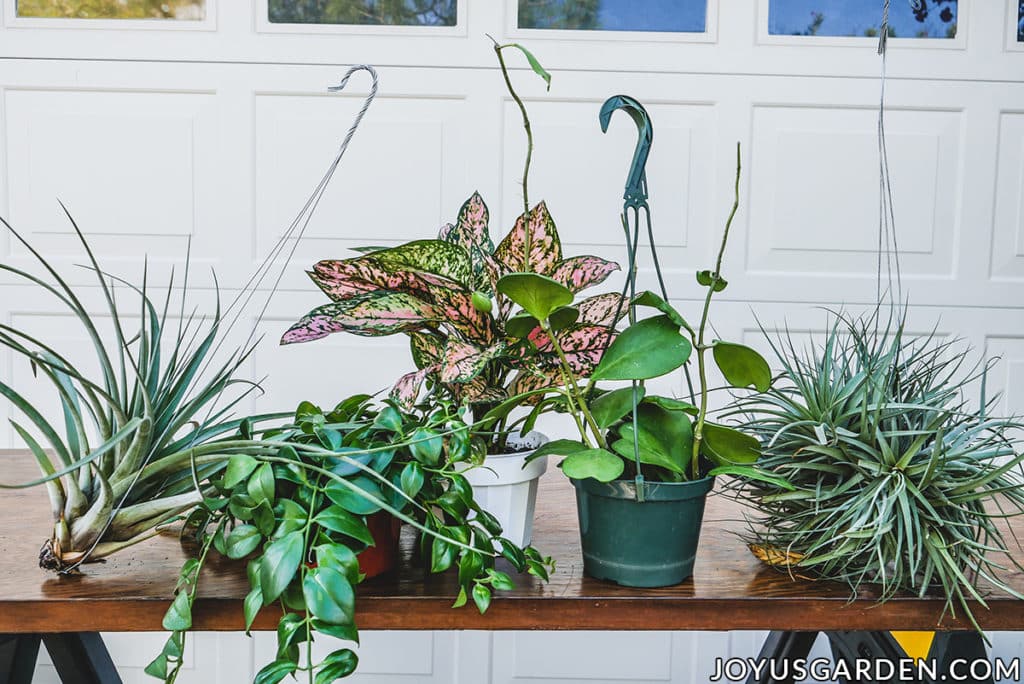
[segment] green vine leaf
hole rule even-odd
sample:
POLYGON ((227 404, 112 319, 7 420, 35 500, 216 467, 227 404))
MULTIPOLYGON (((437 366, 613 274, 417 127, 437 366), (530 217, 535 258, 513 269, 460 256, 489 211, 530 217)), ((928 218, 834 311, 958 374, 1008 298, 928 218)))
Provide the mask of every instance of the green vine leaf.
POLYGON ((373 546, 375 542, 369 529, 360 517, 354 515, 341 506, 337 505, 332 505, 315 516, 314 522, 326 529, 343 534, 369 546, 373 546))
POLYGON ((178 592, 167 611, 162 621, 162 625, 165 630, 172 631, 184 631, 190 629, 192 624, 191 607, 190 597, 187 591, 183 590, 178 592))
POLYGON ((358 656, 351 649, 341 649, 331 653, 322 662, 315 678, 315 684, 330 684, 351 674, 356 670, 358 663, 358 656))
POLYGON ((224 477, 223 486, 228 489, 232 489, 239 484, 247 479, 260 463, 257 460, 247 454, 236 454, 229 457, 224 477))
POLYGON ((248 636, 252 625, 263 605, 262 593, 259 587, 255 587, 249 591, 244 600, 243 607, 243 613, 245 620, 245 631, 248 636))
POLYGON ((297 669, 297 664, 290 661, 280 660, 276 660, 260 670, 257 674, 254 680, 254 684, 277 684, 282 681, 285 677, 294 673, 297 669))
POLYGON ((356 476, 342 482, 333 480, 325 489, 327 497, 347 511, 360 515, 368 515, 380 511, 380 506, 372 501, 371 498, 379 501, 383 499, 379 488, 375 482, 366 476, 356 476))
POLYGON ((699 284, 705 287, 711 287, 713 283, 715 292, 720 292, 727 288, 728 282, 719 275, 717 277, 711 270, 704 270, 696 273, 696 279, 699 284))
POLYGON ((624 463, 619 456, 604 449, 594 448, 579 451, 568 456, 560 465, 565 475, 573 479, 584 479, 591 477, 601 482, 608 482, 614 480, 620 476, 624 470, 624 463))
POLYGON ((545 81, 548 90, 550 90, 551 80, 551 73, 547 72, 537 59, 527 48, 518 43, 514 43, 507 46, 519 49, 525 56, 532 70, 545 81))
POLYGON ((480 614, 484 614, 490 605, 491 601, 491 592, 488 587, 482 584, 476 584, 472 591, 472 595, 474 602, 479 610, 480 614))
MULTIPOLYGON (((594 399, 590 405, 592 415, 599 428, 606 429, 623 417, 632 410, 634 398, 634 387, 622 387, 608 392, 594 399)), ((640 385, 636 387, 635 398, 638 403, 644 398, 646 391, 644 386, 640 385)))
POLYGON ((355 607, 355 595, 351 584, 343 573, 333 568, 319 566, 308 571, 303 582, 303 593, 308 610, 318 619, 330 624, 347 625, 353 624, 355 607))
POLYGON ((498 291, 506 296, 521 307, 531 316, 540 321, 544 321, 557 309, 571 304, 574 298, 572 293, 568 288, 549 277, 535 273, 512 273, 501 278, 498 282, 498 291))
POLYGON ((228 534, 226 542, 226 554, 229 558, 236 559, 241 559, 253 552, 264 538, 254 525, 243 524, 237 526, 228 534))
POLYGON ((770 388, 772 379, 770 367, 767 362, 758 352, 744 345, 721 341, 716 341, 713 347, 713 356, 717 365, 727 380, 733 387, 740 388, 752 386, 760 392, 765 392, 770 388))
POLYGON ((659 377, 682 366, 689 358, 693 346, 679 331, 679 326, 667 316, 662 315, 639 321, 631 325, 618 336, 605 353, 593 374, 593 378, 599 380, 637 380, 659 377))
POLYGON ((263 597, 264 604, 270 604, 279 597, 294 577, 301 561, 304 543, 303 533, 297 531, 288 534, 272 543, 265 549, 260 567, 260 586, 263 597))
POLYGON ((735 464, 748 465, 757 461, 761 454, 760 443, 756 438, 734 429, 712 423, 705 423, 703 427, 703 437, 702 450, 717 466, 737 465, 735 464))

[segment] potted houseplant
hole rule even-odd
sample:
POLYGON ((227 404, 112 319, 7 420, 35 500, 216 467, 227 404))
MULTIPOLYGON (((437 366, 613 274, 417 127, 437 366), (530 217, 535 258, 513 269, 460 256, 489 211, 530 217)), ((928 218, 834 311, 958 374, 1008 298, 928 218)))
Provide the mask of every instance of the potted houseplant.
POLYGON ((558 281, 540 274, 511 274, 499 279, 496 289, 520 306, 536 327, 529 337, 540 348, 554 348, 564 382, 559 386, 517 396, 495 409, 491 417, 497 417, 523 399, 544 395, 542 404, 571 414, 579 438, 553 441, 535 451, 532 458, 554 455, 565 457, 560 466, 576 488, 585 570, 589 575, 631 586, 661 586, 679 583, 691 574, 706 497, 717 473, 771 478, 753 465, 759 456, 757 439, 730 427, 709 421, 707 361, 708 351, 732 387, 766 390, 772 378, 767 364, 757 352, 740 344, 707 340, 708 316, 713 296, 727 285, 720 271, 732 221, 738 207, 739 154, 737 150, 737 195, 723 235, 714 269, 697 273, 697 283, 706 289, 699 323, 694 327, 662 296, 649 292, 635 294, 637 235, 627 236, 630 259, 629 325, 613 336, 611 332, 601 341, 608 346, 585 384, 561 342, 566 310, 574 308, 574 294, 558 281), (667 374, 695 360, 699 379, 699 394, 690 402, 646 394, 645 381, 667 374), (601 381, 629 381, 632 385, 604 391, 596 384, 601 381), (654 316, 640 317, 639 311, 653 309, 654 316))
MULTIPOLYGON (((538 348, 527 339, 532 328, 514 315, 512 303, 496 286, 501 277, 515 272, 542 274, 576 293, 605 280, 619 266, 596 256, 564 257, 556 226, 544 201, 531 208, 527 192, 532 139, 526 108, 512 87, 502 52, 511 46, 522 50, 537 73, 551 80, 533 56, 519 45, 494 45, 508 89, 521 109, 529 143, 523 181, 523 210, 512 229, 495 245, 490 235, 488 206, 477 192, 462 205, 455 222, 444 226, 436 239, 419 240, 388 248, 367 248, 350 259, 320 261, 308 274, 332 301, 305 315, 282 336, 282 344, 308 342, 339 331, 365 336, 407 334, 417 370, 398 378, 390 396, 408 410, 425 396, 469 407, 477 419, 511 396, 559 383, 555 350, 538 348)), ((519 544, 530 543, 537 480, 546 468, 546 458, 532 459, 524 469, 526 457, 547 439, 532 429, 536 415, 512 420, 507 414, 489 423, 484 467, 466 473, 482 505, 498 516, 507 536, 519 544)), ((583 300, 562 338, 563 350, 576 361, 575 373, 588 376, 617 304, 618 294, 605 294, 583 300)))
POLYGON ((988 364, 965 368, 966 351, 959 341, 907 334, 902 315, 879 306, 872 314, 858 319, 834 312, 823 343, 799 347, 789 334, 769 339, 783 370, 780 382, 764 394, 741 401, 736 413, 745 419, 744 430, 758 438, 763 447, 762 467, 790 483, 786 490, 771 481, 733 481, 734 490, 757 514, 750 531, 751 550, 764 562, 788 572, 846 583, 855 596, 863 585, 874 584, 882 602, 901 591, 922 596, 939 591, 953 615, 958 606, 977 628, 970 601, 986 607, 978 579, 1021 599, 1020 595, 998 578, 1007 560, 1020 570, 1021 566, 1008 549, 997 519, 1024 511, 1024 487, 1019 420, 993 415, 994 399, 984 397, 988 364), (972 407, 969 389, 980 384, 981 403, 972 407))
POLYGON ((380 573, 397 553, 394 521, 405 521, 418 530, 421 552, 430 573, 457 568, 460 586, 453 608, 472 600, 481 614, 488 609, 493 591, 512 589, 512 578, 495 568, 495 556, 502 555, 516 568, 546 580, 552 563, 531 547, 523 548, 502 536, 498 521, 479 505, 458 466, 481 448, 459 411, 441 404, 415 411, 403 411, 393 400, 378 404, 366 395, 355 395, 326 412, 305 401, 297 410, 293 423, 260 433, 263 450, 231 456, 220 476, 211 480, 213 489, 187 520, 183 531, 195 541, 196 554, 181 569, 177 594, 164 619, 164 627, 172 632, 163 650, 146 670, 152 675, 172 683, 181 665, 184 636, 191 626, 191 615, 202 567, 212 552, 247 562, 250 589, 243 606, 247 631, 262 608, 280 604, 277 655, 256 674, 257 684, 273 684, 299 672, 311 682, 326 683, 353 673, 359 660, 350 648, 340 648, 315 663, 310 646, 318 634, 358 642, 355 614, 355 586, 373 573, 380 573))

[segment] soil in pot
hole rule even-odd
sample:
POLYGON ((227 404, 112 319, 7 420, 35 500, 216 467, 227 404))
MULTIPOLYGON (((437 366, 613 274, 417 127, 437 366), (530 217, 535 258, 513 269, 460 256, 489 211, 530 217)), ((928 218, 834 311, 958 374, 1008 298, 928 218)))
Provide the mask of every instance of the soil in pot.
POLYGON ((678 584, 692 575, 707 494, 713 486, 714 478, 681 483, 645 483, 645 502, 636 501, 636 484, 633 480, 604 483, 588 478, 573 481, 576 492, 585 573, 592 577, 634 587, 657 587, 678 584))

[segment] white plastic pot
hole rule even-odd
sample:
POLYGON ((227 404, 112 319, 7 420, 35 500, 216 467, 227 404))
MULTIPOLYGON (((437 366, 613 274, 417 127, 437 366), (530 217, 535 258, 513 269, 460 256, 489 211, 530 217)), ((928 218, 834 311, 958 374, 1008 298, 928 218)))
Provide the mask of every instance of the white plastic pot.
POLYGON ((503 529, 503 536, 519 546, 528 545, 531 541, 538 482, 541 475, 546 471, 548 462, 546 455, 526 465, 526 459, 538 448, 548 441, 547 437, 535 431, 523 436, 517 435, 509 439, 509 447, 517 450, 512 453, 489 455, 485 458, 483 465, 463 472, 472 487, 475 498, 482 508, 497 518, 503 529))

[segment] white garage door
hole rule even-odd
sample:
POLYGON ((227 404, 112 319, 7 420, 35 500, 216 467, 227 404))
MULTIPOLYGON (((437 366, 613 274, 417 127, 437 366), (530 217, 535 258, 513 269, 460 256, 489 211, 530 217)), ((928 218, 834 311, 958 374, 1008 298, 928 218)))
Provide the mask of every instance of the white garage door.
MULTIPOLYGON (((0 211, 49 255, 70 265, 80 258, 55 200, 64 199, 112 271, 138 273, 144 254, 161 274, 181 260, 189 237, 195 262, 216 268, 223 286, 239 287, 289 224, 332 156, 366 90, 362 81, 340 96, 325 93, 351 63, 374 63, 381 72, 381 91, 308 232, 262 327, 270 339, 252 360, 253 377, 268 375, 269 405, 285 408, 304 398, 327 404, 348 392, 384 386, 409 364, 404 341, 334 337, 308 347, 280 349, 272 342, 288 323, 320 301, 302 275, 301 265, 365 244, 386 244, 427 236, 452 217, 473 189, 488 199, 497 231, 510 225, 521 205, 518 182, 524 150, 517 111, 503 88, 487 36, 527 43, 555 76, 550 92, 525 68, 513 74, 532 114, 537 141, 531 196, 547 200, 569 249, 621 258, 618 206, 635 133, 625 120, 601 135, 596 112, 605 97, 623 91, 649 105, 656 141, 647 171, 672 294, 688 307, 694 269, 708 265, 731 198, 733 144, 744 143, 743 203, 725 270, 730 281, 716 320, 722 337, 758 342, 758 325, 816 330, 824 319, 817 305, 867 305, 875 296, 878 193, 875 130, 880 64, 874 49, 882 0, 431 0, 0 0, 0 211)), ((993 383, 1006 390, 1005 409, 1024 413, 1024 41, 1019 0, 924 0, 892 0, 887 123, 906 292, 914 305, 913 328, 963 336, 976 348, 1005 357, 993 383)), ((358 682, 703 682, 708 654, 752 655, 757 637, 746 634, 368 634, 358 682)), ((235 635, 199 638, 188 682, 243 682, 269 656, 269 635, 251 641, 235 635)), ((52 303, 18 286, 0 281, 0 318, 15 325, 64 335, 52 303)), ((144 681, 140 669, 157 646, 156 637, 111 637, 127 681, 144 681)), ((28 384, 31 371, 3 357, 0 378, 28 384)), ((2 235, 0 259, 27 264, 26 252, 2 235)), ((1021 652, 1016 638, 996 640, 1004 656, 1021 652)), ((14 444, 3 420, 0 443, 14 444)))

